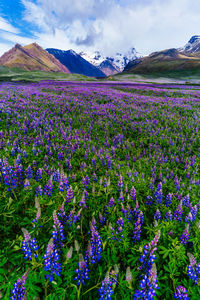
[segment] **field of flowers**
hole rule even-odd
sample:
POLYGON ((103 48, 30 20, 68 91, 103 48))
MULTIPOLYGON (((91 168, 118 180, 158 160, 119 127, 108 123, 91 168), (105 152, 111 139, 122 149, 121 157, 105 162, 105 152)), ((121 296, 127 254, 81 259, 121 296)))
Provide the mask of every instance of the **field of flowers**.
POLYGON ((200 224, 199 220, 200 198, 200 86, 136 84, 115 82, 43 82, 30 84, 2 83, 0 87, 0 298, 5 299, 115 299, 200 299, 200 224))

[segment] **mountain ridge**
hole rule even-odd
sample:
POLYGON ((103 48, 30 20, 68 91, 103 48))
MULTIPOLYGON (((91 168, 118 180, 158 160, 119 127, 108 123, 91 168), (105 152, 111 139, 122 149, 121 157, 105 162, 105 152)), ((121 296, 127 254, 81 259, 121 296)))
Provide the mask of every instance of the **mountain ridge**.
POLYGON ((51 55, 41 47, 38 44, 34 43, 28 45, 24 47, 17 43, 15 46, 3 54, 0 58, 0 65, 6 66, 9 67, 17 67, 21 68, 25 70, 37 70, 51 72, 59 72, 70 73, 68 69, 59 62, 55 57, 51 55))
POLYGON ((139 74, 149 74, 155 72, 165 72, 183 70, 187 71, 194 70, 200 68, 200 36, 195 36, 191 37, 187 44, 183 47, 178 49, 174 48, 166 49, 161 51, 157 51, 152 53, 147 56, 134 60, 128 63, 124 70, 124 72, 139 74))
POLYGON ((46 51, 52 55, 57 59, 65 66, 67 67, 72 74, 76 73, 77 74, 81 74, 86 76, 95 77, 106 77, 105 73, 103 72, 98 68, 83 58, 77 53, 73 50, 72 49, 68 50, 62 50, 54 48, 47 48, 46 51))

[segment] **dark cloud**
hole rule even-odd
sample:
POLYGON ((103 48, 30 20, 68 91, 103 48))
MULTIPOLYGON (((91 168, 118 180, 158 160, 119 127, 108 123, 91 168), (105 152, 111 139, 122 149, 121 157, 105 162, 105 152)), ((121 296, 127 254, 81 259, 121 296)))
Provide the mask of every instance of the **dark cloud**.
POLYGON ((93 46, 95 43, 96 39, 100 37, 101 34, 96 32, 94 28, 90 28, 88 34, 87 33, 86 37, 77 37, 75 41, 75 43, 78 47, 80 45, 89 46, 93 46))

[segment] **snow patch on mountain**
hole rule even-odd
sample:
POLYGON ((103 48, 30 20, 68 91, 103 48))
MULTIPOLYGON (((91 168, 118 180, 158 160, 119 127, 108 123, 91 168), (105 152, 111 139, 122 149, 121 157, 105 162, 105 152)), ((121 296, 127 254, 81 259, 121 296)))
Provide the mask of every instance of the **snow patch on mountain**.
POLYGON ((192 53, 199 52, 200 50, 200 35, 194 35, 196 36, 192 36, 191 38, 188 42, 184 47, 179 49, 179 51, 192 53))
POLYGON ((114 65, 121 71, 122 71, 127 64, 131 61, 136 59, 139 55, 135 49, 136 48, 131 48, 125 53, 121 53, 117 52, 114 56, 104 56, 100 51, 88 52, 80 52, 79 55, 80 55, 85 59, 91 63, 96 66, 98 66, 104 61, 108 60, 114 65))

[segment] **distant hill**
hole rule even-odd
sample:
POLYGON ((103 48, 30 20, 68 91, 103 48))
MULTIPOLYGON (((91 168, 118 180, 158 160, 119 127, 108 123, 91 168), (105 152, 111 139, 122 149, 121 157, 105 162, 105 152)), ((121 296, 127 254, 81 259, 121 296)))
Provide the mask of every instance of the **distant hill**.
POLYGON ((108 76, 116 74, 120 72, 120 69, 111 61, 107 59, 103 61, 98 67, 100 70, 108 76))
POLYGON ((128 63, 123 72, 127 72, 139 74, 146 74, 154 72, 164 72, 184 70, 185 71, 194 70, 200 68, 200 54, 198 57, 197 53, 192 53, 178 49, 173 48, 153 53, 148 56, 134 60, 128 63))
POLYGON ((50 54, 37 44, 35 43, 22 47, 21 45, 17 44, 11 49, 3 54, 0 58, 0 65, 1 65, 13 68, 14 67, 20 68, 26 70, 36 70, 50 72, 59 72, 70 73, 70 71, 63 65, 52 55, 50 54))
POLYGON ((51 54, 65 66, 66 66, 68 70, 72 73, 81 74, 86 76, 97 77, 106 77, 105 73, 100 69, 97 67, 93 65, 78 54, 75 51, 71 50, 64 51, 62 50, 51 48, 47 48, 46 51, 51 54))

